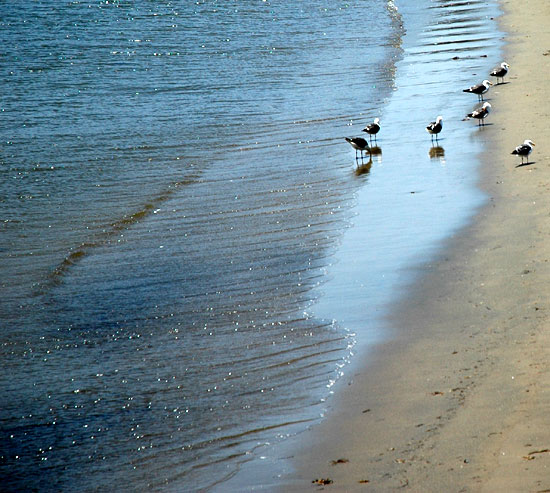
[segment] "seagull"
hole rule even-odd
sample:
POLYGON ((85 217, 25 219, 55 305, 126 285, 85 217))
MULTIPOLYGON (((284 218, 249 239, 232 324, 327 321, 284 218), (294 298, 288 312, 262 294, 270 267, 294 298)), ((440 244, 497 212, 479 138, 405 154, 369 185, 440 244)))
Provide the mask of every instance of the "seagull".
POLYGON ((478 95, 478 100, 483 101, 483 96, 481 95, 485 93, 489 90, 489 86, 493 85, 490 81, 486 80, 483 80, 483 82, 472 86, 467 89, 464 89, 463 92, 473 93, 478 95))
POLYGON ((362 131, 368 133, 371 141, 372 143, 372 136, 374 135, 376 141, 376 135, 379 131, 380 129, 380 123, 379 125, 380 120, 379 118, 375 118, 373 122, 373 123, 367 125, 362 131))
POLYGON ((508 63, 504 62, 502 62, 499 66, 494 68, 490 73, 490 75, 497 78, 497 85, 498 83, 498 79, 502 79, 502 83, 504 83, 504 77, 507 73, 509 68, 510 67, 508 63))
POLYGON ((527 156, 527 163, 525 163, 525 164, 529 164, 528 157, 531 152, 532 152, 532 147, 536 145, 533 141, 529 140, 525 140, 522 144, 518 146, 513 150, 511 154, 513 154, 521 156, 522 160, 522 164, 524 164, 523 158, 527 156))
POLYGON ((438 116, 435 122, 431 122, 426 128, 427 132, 432 135, 432 142, 433 140, 433 136, 435 135, 437 141, 437 135, 441 132, 442 128, 442 116, 438 116))
POLYGON ((474 118, 478 119, 478 125, 482 125, 483 123, 482 122, 485 117, 489 114, 491 108, 491 104, 487 102, 485 102, 482 106, 476 109, 471 113, 468 114, 465 119, 474 118))
POLYGON ((360 137, 352 137, 354 138, 345 137, 345 139, 356 151, 356 160, 357 158, 357 151, 361 151, 361 157, 363 157, 363 151, 367 151, 367 152, 371 153, 368 142, 364 139, 360 137))

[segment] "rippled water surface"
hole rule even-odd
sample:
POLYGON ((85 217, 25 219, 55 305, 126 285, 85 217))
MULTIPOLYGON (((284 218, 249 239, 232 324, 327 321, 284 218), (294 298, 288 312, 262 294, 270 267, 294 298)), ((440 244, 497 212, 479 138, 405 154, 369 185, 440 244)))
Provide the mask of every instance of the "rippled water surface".
POLYGON ((0 409, 0 479, 4 490, 109 490, 122 483, 128 490, 199 490, 223 481, 256 455, 257 448, 302 430, 320 418, 328 392, 358 342, 365 342, 358 330, 372 320, 395 288, 402 264, 429 247, 471 211, 472 196, 459 192, 473 183, 457 164, 479 152, 480 136, 458 119, 464 108, 451 108, 458 85, 467 83, 496 51, 496 32, 488 21, 496 7, 486 2, 423 1, 399 10, 386 0, 247 2, 206 0, 194 2, 57 2, 44 0, 0 6, 1 137, 0 188, 0 308, 3 405, 0 409), (359 135, 363 124, 382 116, 381 154, 358 170, 344 135, 359 135), (443 143, 444 151, 432 151, 423 126, 444 110, 450 114, 447 127, 460 141, 443 143), (460 67, 451 86, 445 79, 455 67, 460 67))
POLYGON ((394 62, 400 55, 401 21, 392 6, 380 1, 326 2, 206 2, 18 2, 2 9, 2 155, 0 188, 2 295, 0 303, 4 401, 1 412, 1 480, 7 489, 104 489, 120 480, 136 491, 145 487, 200 488, 219 480, 258 445, 318 418, 320 402, 349 354, 352 341, 344 328, 309 314, 313 288, 323 283, 327 263, 350 216, 353 193, 361 184, 350 171, 350 159, 342 139, 352 119, 375 117, 392 89, 394 62), (374 29, 363 30, 365 17, 376 20, 374 29))

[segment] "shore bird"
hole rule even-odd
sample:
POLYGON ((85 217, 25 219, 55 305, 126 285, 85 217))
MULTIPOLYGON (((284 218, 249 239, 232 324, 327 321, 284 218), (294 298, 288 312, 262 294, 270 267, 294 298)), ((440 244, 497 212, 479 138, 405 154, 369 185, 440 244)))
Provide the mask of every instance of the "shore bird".
POLYGON ((436 120, 437 121, 431 122, 426 128, 426 130, 431 136, 433 142, 434 134, 436 138, 436 142, 438 139, 438 134, 441 132, 442 128, 442 120, 443 120, 442 116, 438 116, 436 120))
POLYGON ((528 156, 532 151, 532 147, 536 145, 535 144, 534 142, 528 139, 518 146, 513 150, 511 154, 517 155, 521 156, 522 160, 522 164, 524 164, 524 158, 525 156, 527 158, 527 162, 525 164, 529 164, 528 156))
POLYGON ((368 142, 363 138, 359 137, 348 138, 350 137, 345 137, 345 140, 355 149, 356 153, 356 160, 357 158, 357 151, 361 151, 361 157, 363 157, 363 152, 365 151, 369 153, 369 156, 371 152, 370 149, 368 142))
POLYGON ((478 125, 484 125, 483 121, 489 113, 491 108, 491 104, 487 102, 485 102, 482 106, 476 109, 471 113, 470 113, 465 117, 465 121, 466 120, 470 118, 474 118, 478 120, 478 125))
POLYGON ((502 62, 499 66, 494 68, 490 73, 490 75, 497 78, 497 84, 499 83, 499 79, 502 79, 502 83, 504 83, 504 77, 507 73, 510 67, 508 63, 504 62, 502 62))
POLYGON ((487 92, 488 91, 490 86, 493 85, 489 80, 484 80, 479 84, 477 84, 463 90, 463 92, 478 94, 478 100, 483 101, 483 94, 487 92))
POLYGON ((379 118, 375 118, 373 122, 373 123, 367 125, 362 131, 367 133, 368 134, 371 141, 372 143, 372 136, 374 135, 376 141, 376 135, 380 130, 380 120, 379 118))

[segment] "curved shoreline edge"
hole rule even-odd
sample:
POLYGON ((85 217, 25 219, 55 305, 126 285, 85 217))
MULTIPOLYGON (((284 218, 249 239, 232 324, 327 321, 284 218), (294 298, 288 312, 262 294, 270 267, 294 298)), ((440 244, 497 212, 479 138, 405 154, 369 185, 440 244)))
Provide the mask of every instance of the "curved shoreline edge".
POLYGON ((324 488, 336 491, 389 491, 400 488, 410 491, 437 492, 550 491, 550 429, 546 420, 550 406, 550 287, 550 218, 547 204, 550 185, 550 155, 545 145, 549 107, 547 93, 550 58, 550 35, 546 28, 550 19, 550 6, 543 0, 528 0, 520 4, 501 0, 504 15, 498 21, 507 35, 506 61, 511 64, 509 83, 492 88, 494 125, 487 129, 488 145, 481 159, 480 186, 490 197, 489 204, 480 210, 473 223, 454 236, 437 259, 424 266, 422 275, 387 324, 400 329, 398 339, 378 345, 369 366, 347 377, 331 415, 319 427, 303 449, 292 458, 297 470, 284 480, 286 491, 300 491, 315 478, 330 478, 332 483, 324 488), (510 150, 527 138, 537 143, 528 166, 520 167, 510 150))

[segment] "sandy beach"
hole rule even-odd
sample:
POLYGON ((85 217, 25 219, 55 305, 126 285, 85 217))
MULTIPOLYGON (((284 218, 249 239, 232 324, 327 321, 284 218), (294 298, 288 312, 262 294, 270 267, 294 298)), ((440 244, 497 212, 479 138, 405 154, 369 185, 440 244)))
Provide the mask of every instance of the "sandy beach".
POLYGON ((550 153, 547 147, 549 105, 547 91, 550 68, 550 5, 545 0, 528 0, 524 2, 501 1, 505 14, 499 21, 508 34, 505 60, 512 66, 506 84, 496 85, 489 91, 493 111, 483 132, 488 145, 482 159, 480 186, 490 198, 473 223, 450 239, 444 252, 435 261, 421 267, 417 280, 388 323, 396 329, 396 339, 378 346, 368 367, 347 375, 340 384, 339 398, 322 424, 312 430, 302 449, 292 456, 297 472, 285 480, 285 491, 306 491, 307 483, 312 490, 341 491, 488 492, 550 492, 550 430, 548 414, 550 407, 550 259, 548 194, 550 189, 550 153), (537 143, 528 166, 516 167, 522 161, 510 152, 527 138, 537 143))

